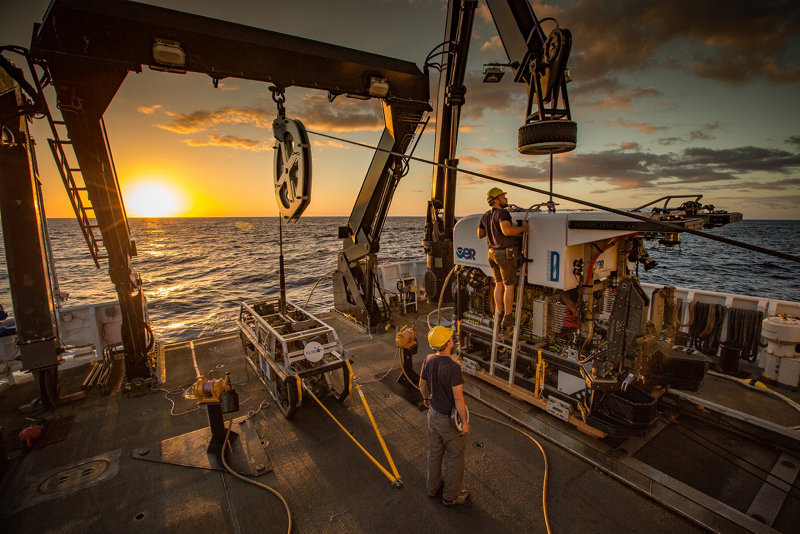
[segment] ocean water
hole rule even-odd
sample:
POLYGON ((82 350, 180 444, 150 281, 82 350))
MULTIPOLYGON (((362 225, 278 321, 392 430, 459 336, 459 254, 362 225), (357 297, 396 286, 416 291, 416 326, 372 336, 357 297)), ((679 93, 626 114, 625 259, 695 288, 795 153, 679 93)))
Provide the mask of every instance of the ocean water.
MULTIPOLYGON (((142 277, 151 321, 158 340, 177 341, 233 329, 240 302, 279 294, 279 225, 277 218, 168 218, 164 219, 131 219, 130 227, 137 244, 138 254, 131 262, 142 277)), ((800 265, 691 235, 683 235, 681 249, 659 250, 653 243, 647 244, 651 256, 660 264, 650 272, 639 271, 643 281, 731 293, 754 295, 800 302, 800 265)), ((295 224, 283 226, 287 299, 301 306, 310 298, 308 308, 311 312, 328 311, 333 303, 330 272, 334 269, 341 246, 336 229, 347 222, 347 217, 305 217, 295 224), (312 295, 312 287, 320 281, 312 295)), ((97 269, 92 261, 76 221, 72 219, 50 219, 49 226, 60 290, 70 293, 66 306, 117 299, 106 268, 97 269)), ((745 221, 709 231, 709 232, 800 256, 800 221, 745 221)), ((425 259, 421 243, 424 217, 389 217, 381 237, 380 262, 389 262, 425 259)), ((0 303, 11 309, 4 250, 0 246, 0 303)))

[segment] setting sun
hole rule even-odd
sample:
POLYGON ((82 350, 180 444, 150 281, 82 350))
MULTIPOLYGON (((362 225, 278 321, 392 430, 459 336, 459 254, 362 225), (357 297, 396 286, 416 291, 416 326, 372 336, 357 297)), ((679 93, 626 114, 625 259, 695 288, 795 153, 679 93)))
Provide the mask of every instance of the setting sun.
POLYGON ((134 217, 172 217, 184 215, 187 208, 185 195, 170 184, 162 182, 138 182, 128 186, 124 196, 124 201, 128 215, 134 217))

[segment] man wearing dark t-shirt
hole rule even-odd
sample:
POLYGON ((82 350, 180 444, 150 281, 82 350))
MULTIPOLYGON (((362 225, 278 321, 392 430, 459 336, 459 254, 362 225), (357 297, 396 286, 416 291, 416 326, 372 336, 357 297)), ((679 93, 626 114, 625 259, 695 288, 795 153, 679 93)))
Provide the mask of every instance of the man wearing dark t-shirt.
POLYGON ((508 208, 508 203, 505 192, 495 186, 487 192, 487 200, 491 207, 481 218, 477 233, 479 239, 487 237, 488 253, 488 260, 495 279, 494 300, 498 316, 502 317, 502 325, 507 328, 513 325, 513 306, 515 286, 518 278, 517 257, 519 250, 515 237, 527 231, 529 226, 523 221, 521 226, 514 226, 508 208))
POLYGON ((428 342, 437 352, 428 356, 424 362, 421 371, 419 385, 425 404, 429 409, 428 416, 427 492, 429 497, 436 497, 441 489, 443 503, 448 506, 465 503, 469 496, 469 490, 462 489, 466 435, 470 431, 463 394, 463 379, 460 365, 450 356, 455 345, 453 330, 442 326, 436 326, 428 333, 428 342), (461 432, 457 429, 451 417, 454 407, 463 422, 461 432), (442 467, 443 459, 445 464, 444 475, 444 482, 442 482, 442 467))

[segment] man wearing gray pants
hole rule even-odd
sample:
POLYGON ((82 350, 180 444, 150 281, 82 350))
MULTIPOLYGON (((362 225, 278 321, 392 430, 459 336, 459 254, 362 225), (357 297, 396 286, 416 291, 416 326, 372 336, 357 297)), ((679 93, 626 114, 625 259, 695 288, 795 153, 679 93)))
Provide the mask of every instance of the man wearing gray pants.
POLYGON ((455 344, 453 330, 442 326, 436 326, 428 333, 428 343, 437 352, 428 356, 424 362, 421 372, 419 385, 424 401, 425 406, 429 408, 427 419, 428 425, 427 490, 428 496, 434 498, 442 491, 442 501, 447 506, 464 504, 469 497, 469 491, 462 488, 463 478, 466 435, 469 431, 469 425, 463 393, 463 379, 460 366, 451 356, 455 344), (459 431, 451 414, 458 414, 462 427, 459 431), (443 459, 445 464, 444 473, 444 482, 442 482, 442 467, 443 459))

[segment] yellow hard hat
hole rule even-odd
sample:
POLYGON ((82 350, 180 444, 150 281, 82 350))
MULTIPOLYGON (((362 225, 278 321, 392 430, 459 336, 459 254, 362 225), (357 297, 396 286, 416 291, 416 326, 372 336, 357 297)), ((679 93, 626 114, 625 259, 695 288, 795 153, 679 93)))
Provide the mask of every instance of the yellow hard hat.
POLYGON ((437 325, 430 330, 427 337, 429 345, 434 349, 437 350, 444 348, 450 338, 454 335, 454 331, 449 328, 443 326, 437 325))
POLYGON ((503 194, 507 193, 501 189, 497 187, 493 187, 488 191, 486 196, 487 200, 488 203, 491 204, 495 198, 503 194))

